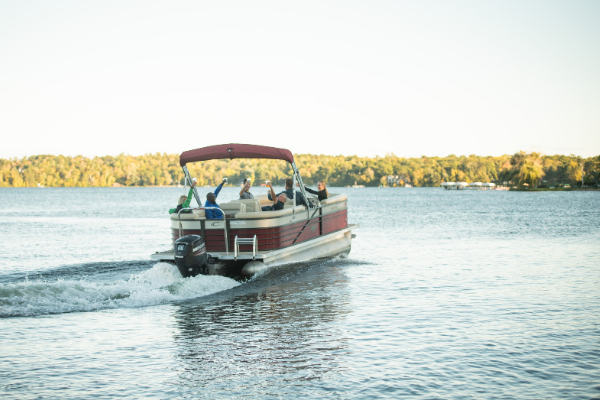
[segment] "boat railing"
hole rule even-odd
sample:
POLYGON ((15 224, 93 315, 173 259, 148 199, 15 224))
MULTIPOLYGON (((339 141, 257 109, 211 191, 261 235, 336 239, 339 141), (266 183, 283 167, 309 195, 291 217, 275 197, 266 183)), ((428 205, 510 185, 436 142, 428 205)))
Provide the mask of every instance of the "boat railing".
POLYGON ((205 210, 210 209, 219 210, 221 211, 223 215, 224 229, 224 236, 225 242, 226 254, 229 255, 229 246, 227 230, 227 226, 225 213, 221 208, 217 207, 203 207, 193 208, 189 207, 187 208, 183 208, 178 212, 179 230, 179 237, 182 237, 183 233, 182 222, 180 218, 180 215, 182 211, 187 210, 192 210, 203 209, 205 210))

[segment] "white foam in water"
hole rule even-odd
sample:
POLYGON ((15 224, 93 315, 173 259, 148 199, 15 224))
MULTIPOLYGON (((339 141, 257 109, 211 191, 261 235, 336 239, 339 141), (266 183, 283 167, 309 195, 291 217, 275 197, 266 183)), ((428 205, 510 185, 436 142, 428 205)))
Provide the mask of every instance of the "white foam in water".
POLYGON ((229 289, 241 284, 233 279, 220 276, 206 276, 200 275, 193 278, 183 279, 175 266, 167 263, 158 263, 150 269, 133 276, 127 281, 121 280, 110 283, 98 283, 85 280, 73 281, 65 280, 49 281, 25 281, 20 283, 0 285, 0 317, 41 315, 46 314, 82 311, 90 311, 110 308, 137 307, 160 304, 199 297, 229 289))
POLYGON ((132 277, 130 281, 142 284, 147 284, 156 287, 161 287, 170 285, 178 280, 182 278, 176 266, 168 263, 158 263, 152 268, 132 277))

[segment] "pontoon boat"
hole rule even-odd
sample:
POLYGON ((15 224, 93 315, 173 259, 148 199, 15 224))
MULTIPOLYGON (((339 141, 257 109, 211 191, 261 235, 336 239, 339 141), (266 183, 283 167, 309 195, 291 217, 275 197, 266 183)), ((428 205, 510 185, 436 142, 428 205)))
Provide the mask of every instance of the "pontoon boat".
MULTIPOLYGON (((274 204, 264 194, 248 200, 235 200, 218 204, 226 219, 206 219, 204 207, 182 209, 178 214, 170 214, 173 250, 152 254, 152 259, 176 263, 181 273, 185 277, 203 274, 249 277, 269 267, 349 254, 353 232, 359 225, 348 224, 347 195, 330 193, 327 199, 322 201, 306 192, 299 171, 289 150, 264 146, 241 144, 223 144, 187 151, 181 154, 180 161, 188 185, 192 180, 186 164, 215 159, 253 158, 276 159, 290 162, 293 172, 293 183, 309 202, 309 207, 297 205, 295 199, 288 199, 282 210, 274 211, 263 211, 261 207, 274 204)), ((199 205, 203 204, 196 188, 194 188, 194 197, 199 205)))

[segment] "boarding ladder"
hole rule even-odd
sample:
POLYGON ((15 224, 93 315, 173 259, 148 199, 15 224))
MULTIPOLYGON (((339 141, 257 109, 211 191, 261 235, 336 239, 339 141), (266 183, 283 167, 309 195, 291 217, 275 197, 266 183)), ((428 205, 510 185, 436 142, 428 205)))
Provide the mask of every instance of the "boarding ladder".
POLYGON ((253 238, 239 238, 236 234, 234 241, 234 260, 238 261, 237 260, 237 258, 239 251, 239 246, 242 245, 252 245, 253 247, 252 254, 253 252, 253 260, 255 260, 258 247, 258 243, 256 234, 253 238))

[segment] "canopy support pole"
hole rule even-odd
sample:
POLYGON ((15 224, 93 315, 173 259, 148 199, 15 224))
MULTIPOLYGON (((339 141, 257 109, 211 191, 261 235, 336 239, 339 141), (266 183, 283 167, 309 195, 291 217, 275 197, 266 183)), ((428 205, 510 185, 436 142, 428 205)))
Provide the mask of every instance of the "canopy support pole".
MULTIPOLYGON (((192 180, 189 172, 186 165, 185 164, 182 168, 184 172, 186 179, 190 186, 191 188, 192 184, 192 180)), ((194 196, 197 202, 198 206, 202 207, 201 201, 199 195, 195 186, 194 185, 193 190, 194 196)))
MULTIPOLYGON (((294 172, 294 176, 297 177, 297 180, 299 184, 300 189, 305 199, 307 208, 309 207, 308 199, 304 186, 303 182, 298 169, 295 163, 296 162, 291 163, 294 172)), ((294 189, 293 189, 295 192, 295 185, 294 183, 294 189)), ((295 201, 294 204, 295 206, 295 201)))
POLYGON ((296 203, 295 199, 296 195, 296 188, 295 190, 296 184, 296 177, 295 172, 292 176, 292 181, 293 181, 291 193, 292 193, 292 203, 293 213, 295 213, 296 209, 296 203))

